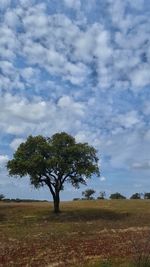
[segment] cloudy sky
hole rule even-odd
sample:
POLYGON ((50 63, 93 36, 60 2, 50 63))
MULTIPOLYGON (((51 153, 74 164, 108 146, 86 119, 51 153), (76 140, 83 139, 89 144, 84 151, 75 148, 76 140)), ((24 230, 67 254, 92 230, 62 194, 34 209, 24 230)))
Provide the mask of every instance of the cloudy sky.
MULTIPOLYGON (((18 145, 25 140, 29 134, 50 136, 56 132, 65 131, 76 137, 77 141, 88 142, 96 147, 100 156, 101 170, 101 178, 93 177, 88 186, 99 191, 105 190, 107 194, 118 191, 128 196, 134 192, 143 192, 150 191, 150 119, 150 25, 150 1, 146 0, 52 0, 43 1, 37 0, 0 0, 0 192, 10 197, 49 199, 49 193, 47 189, 35 190, 31 187, 28 178, 21 179, 10 178, 5 167, 7 160, 11 158, 18 145)), ((61 199, 70 199, 81 196, 82 188, 78 191, 67 185, 61 199)))

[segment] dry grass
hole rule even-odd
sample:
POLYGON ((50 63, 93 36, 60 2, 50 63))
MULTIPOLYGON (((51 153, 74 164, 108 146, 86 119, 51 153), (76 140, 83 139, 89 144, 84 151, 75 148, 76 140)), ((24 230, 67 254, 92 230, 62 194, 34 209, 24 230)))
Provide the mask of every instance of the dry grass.
POLYGON ((124 263, 125 259, 130 261, 133 252, 131 240, 135 237, 141 241, 141 236, 146 236, 150 229, 149 220, 150 222, 150 201, 146 200, 98 200, 96 201, 81 201, 63 202, 61 205, 62 214, 56 215, 52 213, 52 203, 0 203, 0 266, 6 267, 27 266, 35 267, 50 266, 54 267, 75 266, 84 266, 90 262, 90 266, 100 267, 100 260, 110 259, 114 262, 117 262, 117 266, 124 263))

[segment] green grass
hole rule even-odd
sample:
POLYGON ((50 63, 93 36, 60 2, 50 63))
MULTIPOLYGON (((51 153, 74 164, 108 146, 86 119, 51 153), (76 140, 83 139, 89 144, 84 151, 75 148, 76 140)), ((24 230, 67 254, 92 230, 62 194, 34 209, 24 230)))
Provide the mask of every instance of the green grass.
POLYGON ((52 211, 52 203, 43 202, 39 203, 8 203, 0 202, 0 266, 8 267, 22 266, 20 267, 29 266, 37 267, 40 266, 52 266, 53 263, 57 267, 69 266, 84 267, 133 267, 127 263, 132 260, 132 240, 137 238, 137 244, 141 245, 141 239, 146 238, 149 234, 150 227, 149 223, 150 219, 150 200, 96 200, 94 201, 74 201, 61 203, 61 214, 55 215, 52 211), (111 260, 112 266, 110 264, 107 260, 111 260), (103 259, 106 262, 102 263, 103 259))

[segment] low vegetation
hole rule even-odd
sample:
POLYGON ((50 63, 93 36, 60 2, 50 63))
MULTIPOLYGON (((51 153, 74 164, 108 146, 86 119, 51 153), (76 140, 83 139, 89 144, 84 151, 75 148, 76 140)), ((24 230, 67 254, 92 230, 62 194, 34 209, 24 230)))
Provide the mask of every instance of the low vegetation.
POLYGON ((52 212, 53 208, 53 203, 42 202, 26 203, 9 203, 0 201, 0 267, 23 267, 27 266, 36 267, 92 267, 148 267, 150 251, 150 228, 149 224, 150 218, 150 200, 127 200, 121 199, 119 200, 100 200, 61 202, 62 211, 59 215, 52 212))

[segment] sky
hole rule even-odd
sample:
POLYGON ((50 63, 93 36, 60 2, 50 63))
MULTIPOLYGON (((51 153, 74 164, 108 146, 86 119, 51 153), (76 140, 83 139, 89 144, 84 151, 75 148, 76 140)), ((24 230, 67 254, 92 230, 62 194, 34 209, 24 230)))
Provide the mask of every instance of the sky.
MULTIPOLYGON (((93 177, 88 183, 88 188, 96 189, 97 195, 101 191, 106 191, 107 195, 118 191, 127 196, 135 192, 150 192, 150 186, 150 60, 150 0, 55 0, 0 0, 0 190, 6 197, 19 198, 52 199, 47 188, 36 190, 31 186, 28 177, 17 179, 9 176, 6 167, 7 161, 12 158, 15 151, 20 143, 26 140, 29 135, 39 135, 50 136, 57 132, 64 131, 74 136, 78 142, 87 142, 98 150, 98 155, 100 159, 101 177, 93 177)), ((67 184, 61 194, 63 201, 81 196, 81 192, 87 188, 82 186, 78 191, 67 184)))

